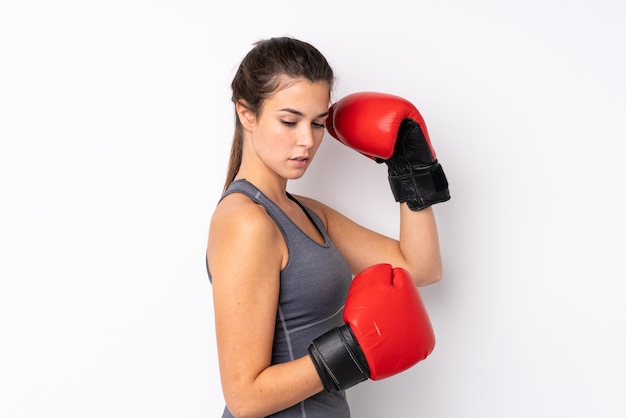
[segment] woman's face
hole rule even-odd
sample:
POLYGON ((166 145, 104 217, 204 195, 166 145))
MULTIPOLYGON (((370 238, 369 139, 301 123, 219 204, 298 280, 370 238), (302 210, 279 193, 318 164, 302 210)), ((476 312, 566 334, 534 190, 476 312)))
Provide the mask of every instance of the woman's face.
POLYGON ((266 99, 260 114, 256 117, 251 130, 250 144, 256 155, 264 166, 285 179, 296 179, 301 177, 309 166, 319 147, 325 132, 325 121, 328 114, 328 109, 330 98, 329 85, 324 82, 312 83, 305 79, 290 79, 284 87, 266 99))

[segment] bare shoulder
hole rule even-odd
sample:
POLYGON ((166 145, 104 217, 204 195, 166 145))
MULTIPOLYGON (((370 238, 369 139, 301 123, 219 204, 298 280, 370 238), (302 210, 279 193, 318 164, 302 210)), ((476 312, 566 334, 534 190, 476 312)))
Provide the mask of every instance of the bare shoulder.
POLYGON ((224 198, 217 206, 211 219, 211 228, 218 231, 225 229, 236 228, 240 226, 253 227, 271 226, 270 219, 262 205, 257 204, 245 195, 238 193, 233 193, 224 198))
POLYGON ((262 258, 280 260, 283 256, 281 249, 282 235, 274 222, 261 205, 257 204, 244 195, 237 193, 233 193, 222 200, 216 208, 211 219, 207 252, 208 261, 212 272, 226 265, 235 265, 244 260, 254 261, 255 259, 262 258))

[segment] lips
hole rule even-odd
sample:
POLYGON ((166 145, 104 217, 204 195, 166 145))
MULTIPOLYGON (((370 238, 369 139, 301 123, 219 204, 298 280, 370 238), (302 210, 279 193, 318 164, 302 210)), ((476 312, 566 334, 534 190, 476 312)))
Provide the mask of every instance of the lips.
POLYGON ((309 162, 309 158, 308 157, 304 157, 300 156, 302 157, 295 157, 290 159, 291 163, 295 167, 300 168, 298 169, 303 169, 308 166, 309 162))

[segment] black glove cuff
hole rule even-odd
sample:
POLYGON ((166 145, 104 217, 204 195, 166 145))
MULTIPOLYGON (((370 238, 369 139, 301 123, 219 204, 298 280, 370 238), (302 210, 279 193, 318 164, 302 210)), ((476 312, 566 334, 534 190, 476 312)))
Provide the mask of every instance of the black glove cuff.
POLYGON ((389 169, 389 183, 396 202, 406 202, 410 209, 416 211, 421 210, 434 204, 444 202, 450 199, 447 179, 440 164, 436 160, 435 163, 426 168, 413 169, 409 165, 401 174, 397 174, 399 170, 395 167, 389 169))
POLYGON ((326 392, 345 390, 369 378, 370 373, 365 356, 348 325, 335 328, 315 339, 309 347, 308 351, 323 384, 326 392))

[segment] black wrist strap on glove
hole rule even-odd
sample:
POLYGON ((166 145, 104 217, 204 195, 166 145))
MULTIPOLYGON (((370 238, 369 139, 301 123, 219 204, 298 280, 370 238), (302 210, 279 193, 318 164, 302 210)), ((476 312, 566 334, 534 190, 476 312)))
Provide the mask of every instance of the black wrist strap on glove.
POLYGON ((380 163, 385 162, 388 167, 388 178, 393 195, 397 202, 406 202, 409 208, 414 211, 421 210, 434 204, 443 202, 450 199, 447 179, 443 170, 437 159, 433 158, 427 141, 419 124, 411 119, 405 119, 401 124, 396 142, 393 156, 387 160, 376 159, 380 163))
POLYGON ((391 170, 388 177, 390 186, 396 202, 406 202, 409 208, 414 211, 421 210, 434 204, 443 202, 450 199, 447 180, 440 164, 435 159, 435 163, 426 168, 413 169, 410 167, 401 174, 397 174, 391 170))
POLYGON ((354 335, 347 324, 340 327, 336 327, 314 340, 308 349, 309 354, 321 379, 326 392, 345 390, 369 378, 370 372, 364 355, 354 335))

